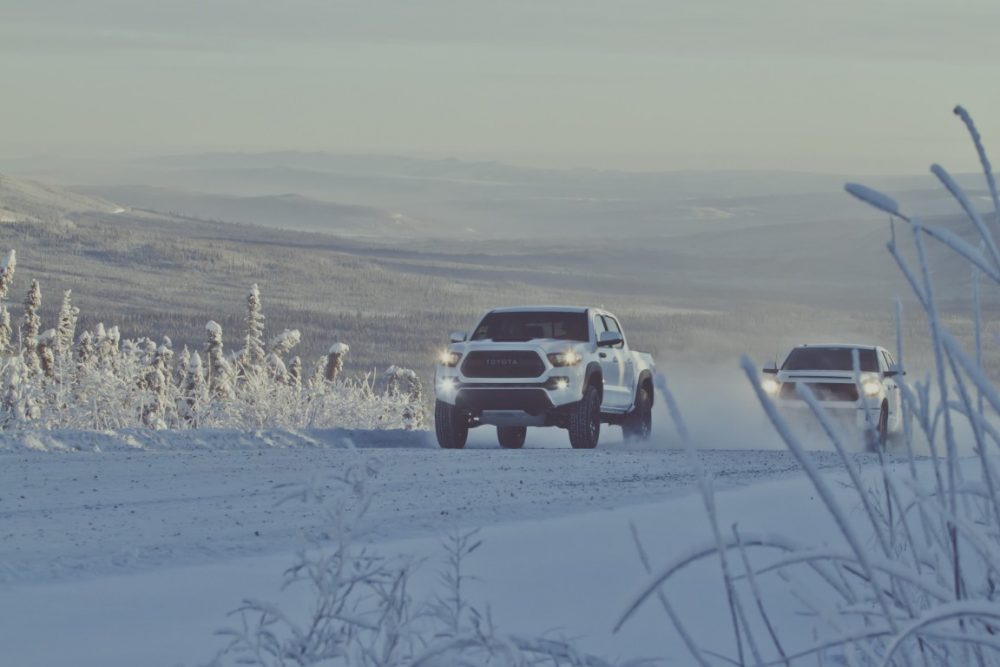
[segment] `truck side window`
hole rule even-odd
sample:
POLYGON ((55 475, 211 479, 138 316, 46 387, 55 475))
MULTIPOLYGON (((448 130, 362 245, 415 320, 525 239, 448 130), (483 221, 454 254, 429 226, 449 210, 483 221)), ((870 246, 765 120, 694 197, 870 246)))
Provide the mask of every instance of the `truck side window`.
POLYGON ((601 334, 602 333, 607 330, 607 328, 602 317, 596 314, 593 319, 595 336, 595 341, 599 339, 601 334))
POLYGON ((884 362, 886 366, 884 370, 891 370, 895 364, 895 363, 892 357, 888 352, 883 350, 882 353, 884 362))

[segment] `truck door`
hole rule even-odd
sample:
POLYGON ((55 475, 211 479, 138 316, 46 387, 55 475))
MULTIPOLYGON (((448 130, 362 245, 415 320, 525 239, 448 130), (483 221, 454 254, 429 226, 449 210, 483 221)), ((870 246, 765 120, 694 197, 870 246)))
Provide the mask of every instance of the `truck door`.
POLYGON ((630 352, 623 333, 617 320, 611 316, 604 316, 607 326, 610 331, 615 331, 622 335, 623 341, 622 345, 617 348, 621 370, 620 381, 620 386, 622 403, 622 407, 630 407, 633 399, 633 393, 632 389, 635 385, 635 368, 633 356, 630 352))
MULTIPOLYGON (((603 406, 615 410, 622 410, 625 406, 623 396, 623 384, 626 364, 623 352, 624 345, 613 347, 604 347, 598 348, 598 354, 601 364, 604 381, 604 395, 603 406)), ((611 318, 599 315, 595 319, 595 331, 599 339, 601 333, 605 331, 615 331, 610 322, 611 318)))

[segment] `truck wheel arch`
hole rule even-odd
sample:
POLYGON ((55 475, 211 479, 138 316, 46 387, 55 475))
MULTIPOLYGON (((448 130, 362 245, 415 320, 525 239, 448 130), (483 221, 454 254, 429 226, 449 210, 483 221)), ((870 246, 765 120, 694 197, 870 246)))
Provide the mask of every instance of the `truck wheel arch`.
POLYGON ((645 388, 650 396, 650 405, 654 404, 655 398, 654 386, 652 374, 648 369, 641 372, 636 386, 637 390, 641 388, 645 388))
POLYGON ((603 376, 600 364, 596 362, 590 362, 587 367, 585 373, 584 387, 593 384, 598 391, 601 402, 603 402, 603 376))

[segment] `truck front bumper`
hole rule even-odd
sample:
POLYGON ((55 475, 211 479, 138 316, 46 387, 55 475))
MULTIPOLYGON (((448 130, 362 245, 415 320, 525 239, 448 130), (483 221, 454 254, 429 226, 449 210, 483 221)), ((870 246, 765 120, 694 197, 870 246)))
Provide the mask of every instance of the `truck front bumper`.
POLYGON ((472 413, 477 414, 483 411, 501 410, 508 411, 513 410, 526 412, 531 415, 539 415, 556 407, 546 388, 540 387, 532 388, 526 387, 512 388, 463 386, 456 390, 454 403, 457 407, 468 410, 472 413))
POLYGON ((583 373, 574 372, 562 374, 552 373, 550 377, 524 382, 507 382, 470 380, 456 376, 440 375, 435 380, 436 399, 468 411, 474 416, 484 411, 522 411, 530 415, 539 415, 577 402, 582 398, 583 373))
MULTIPOLYGON (((881 403, 877 401, 858 400, 860 401, 824 401, 820 404, 831 418, 844 425, 852 425, 862 429, 867 428, 869 417, 872 424, 877 426, 880 417, 881 403)), ((776 403, 779 409, 786 415, 794 419, 813 419, 814 415, 806 402, 799 400, 787 400, 777 399, 776 403)))

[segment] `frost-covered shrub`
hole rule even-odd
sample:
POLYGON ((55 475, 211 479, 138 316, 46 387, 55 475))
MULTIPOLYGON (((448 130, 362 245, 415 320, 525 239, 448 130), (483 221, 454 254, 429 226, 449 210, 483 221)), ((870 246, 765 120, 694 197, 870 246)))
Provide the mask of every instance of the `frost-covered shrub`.
POLYGON ((337 342, 329 349, 323 374, 323 379, 328 382, 334 382, 341 371, 342 371, 345 357, 349 351, 349 347, 346 343, 337 342))
MULTIPOLYGON (((15 263, 13 251, 0 267, 0 422, 3 428, 72 428, 105 429, 143 426, 154 429, 208 427, 245 428, 284 427, 413 428, 413 405, 420 393, 374 391, 372 377, 345 378, 341 372, 347 344, 334 345, 336 370, 327 381, 303 384, 301 359, 284 360, 302 339, 299 330, 286 329, 265 344, 265 321, 259 289, 254 284, 247 298, 243 347, 228 359, 224 353, 222 326, 209 320, 204 350, 184 350, 176 356, 168 336, 158 343, 150 338, 122 340, 118 328, 98 323, 92 330, 77 332, 79 309, 72 305, 72 292, 65 291, 56 326, 42 333, 38 308, 42 299, 40 285, 34 280, 25 300, 17 347, 11 344, 10 316, 2 300, 10 288, 15 263)), ((317 362, 320 368, 331 363, 328 357, 317 362)))
POLYGON ((409 429, 424 428, 426 421, 426 416, 424 410, 422 384, 416 372, 410 369, 398 367, 393 365, 384 372, 381 381, 382 390, 385 394, 401 397, 406 397, 408 401, 403 417, 405 427, 409 429))
MULTIPOLYGON (((851 444, 804 383, 796 387, 843 461, 853 499, 846 501, 833 482, 819 474, 804 446, 761 387, 755 364, 744 356, 743 367, 765 412, 803 469, 843 537, 843 547, 802 543, 779 532, 750 535, 720 527, 710 480, 701 474, 701 490, 714 537, 704 545, 688 545, 681 557, 656 567, 641 553, 651 580, 622 615, 622 624, 643 604, 659 601, 697 664, 818 664, 946 666, 957 665, 1000 666, 1000 471, 998 467, 1000 391, 983 368, 982 287, 1000 288, 1000 254, 994 236, 1000 210, 994 177, 977 129, 963 108, 954 110, 968 127, 983 168, 995 214, 987 221, 945 169, 936 164, 930 169, 962 207, 971 225, 972 244, 948 228, 929 225, 884 194, 853 183, 846 191, 890 216, 889 252, 910 286, 924 318, 934 354, 934 372, 924 380, 901 385, 904 409, 904 441, 892 450, 877 449, 881 467, 873 481, 862 476, 845 453, 851 444), (669 585, 688 564, 708 559, 719 561, 729 610, 725 622, 732 633, 735 655, 719 656, 716 645, 704 647, 685 630, 684 609, 669 598, 669 585), (968 264, 972 287, 969 306, 975 329, 975 350, 965 350, 939 314, 927 246, 934 242, 955 253, 968 264), (792 636, 767 615, 778 604, 762 591, 790 596, 816 621, 814 637, 792 636), (929 446, 929 461, 918 462, 914 451, 916 435, 929 446), (908 261, 899 248, 905 238, 912 242, 917 262, 908 261), (973 458, 961 458, 960 450, 971 450, 973 458)), ((683 442, 691 447, 681 414, 661 377, 661 389, 683 442)), ((902 306, 897 302, 897 360, 902 365, 902 306)))

